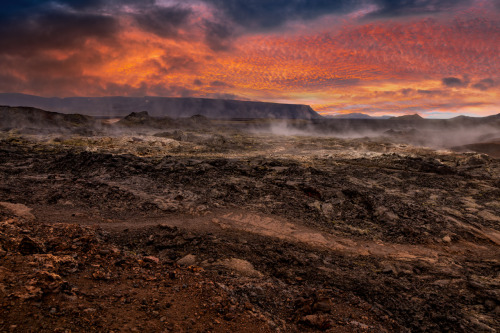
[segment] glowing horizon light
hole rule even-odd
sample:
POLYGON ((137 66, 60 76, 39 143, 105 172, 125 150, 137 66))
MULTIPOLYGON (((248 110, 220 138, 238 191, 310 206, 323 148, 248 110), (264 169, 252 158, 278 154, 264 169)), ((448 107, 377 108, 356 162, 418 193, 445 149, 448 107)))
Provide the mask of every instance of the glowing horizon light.
POLYGON ((48 1, 40 0, 40 6, 4 8, 5 24, 0 30, 0 85, 0 92, 18 92, 44 96, 104 96, 108 95, 225 98, 310 105, 321 114, 346 113, 365 113, 373 115, 434 114, 459 114, 486 115, 500 112, 500 14, 493 0, 483 0, 469 4, 446 5, 430 8, 396 2, 393 7, 370 1, 346 9, 324 4, 325 8, 288 6, 289 17, 274 17, 265 10, 281 12, 274 4, 257 5, 246 15, 237 11, 245 7, 236 0, 231 7, 223 7, 216 0, 196 0, 181 3, 177 0, 163 0, 147 5, 131 1, 125 6, 107 0, 85 7, 73 7, 65 0, 48 1), (32 23, 21 25, 14 18, 18 20, 32 23))

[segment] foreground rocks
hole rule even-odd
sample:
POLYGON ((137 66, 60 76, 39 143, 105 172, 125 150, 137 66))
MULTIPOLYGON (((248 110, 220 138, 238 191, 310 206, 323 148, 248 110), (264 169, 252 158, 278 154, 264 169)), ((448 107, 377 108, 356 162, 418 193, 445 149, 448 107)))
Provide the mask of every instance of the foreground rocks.
POLYGON ((248 135, 236 141, 248 149, 235 145, 237 134, 223 133, 226 138, 219 154, 217 146, 204 139, 177 141, 177 145, 160 144, 176 139, 142 136, 136 140, 87 138, 83 146, 80 141, 55 141, 11 136, 0 141, 0 304, 2 309, 0 331, 140 331, 293 332, 316 331, 347 332, 421 331, 492 332, 500 330, 499 232, 500 162, 486 155, 443 152, 373 141, 308 138, 253 137, 248 135))
MULTIPOLYGON (((438 153, 427 150, 409 151, 405 153, 379 153, 373 156, 359 148, 346 157, 342 151, 337 158, 333 149, 326 157, 309 148, 303 150, 310 155, 268 157, 242 156, 231 158, 214 157, 212 153, 185 157, 184 153, 143 157, 127 154, 103 153, 98 145, 95 153, 72 146, 4 141, 0 153, 0 176, 4 184, 0 191, 9 201, 33 205, 47 205, 65 210, 79 210, 84 214, 97 214, 106 218, 126 218, 132 214, 162 215, 171 213, 204 214, 219 208, 232 209, 242 207, 255 211, 282 216, 294 221, 352 236, 406 244, 453 243, 462 240, 500 244, 500 207, 497 200, 500 196, 500 162, 485 155, 438 153)), ((309 140, 303 139, 294 144, 309 145, 309 140)), ((324 145, 332 142, 327 138, 324 145)), ((294 145, 289 150, 298 149, 294 145)))
MULTIPOLYGON (((0 304, 2 308, 0 331, 93 331, 97 330, 114 331, 176 331, 187 330, 244 331, 272 331, 265 317, 258 310, 232 299, 228 288, 205 276, 202 269, 195 267, 181 268, 169 259, 137 254, 125 249, 119 244, 109 241, 111 236, 101 229, 64 224, 53 226, 25 222, 16 217, 2 218, 0 226, 2 254, 0 265, 0 304), (34 244, 44 244, 46 251, 35 250, 34 244)), ((11 214, 4 211, 4 216, 11 214)))
POLYGON ((108 232, 98 227, 84 227, 72 224, 51 225, 24 221, 3 208, 3 219, 1 224, 3 256, 1 260, 0 302, 4 311, 0 324, 2 330, 24 331, 35 328, 40 331, 88 330, 171 331, 187 330, 232 331, 346 331, 401 331, 410 330, 492 331, 498 327, 498 281, 494 274, 498 267, 498 259, 483 260, 455 256, 449 266, 439 267, 418 260, 400 261, 360 255, 347 255, 271 239, 253 234, 235 233, 225 235, 188 232, 163 225, 138 229, 108 232), (45 248, 44 253, 20 252, 28 237, 33 242, 45 248), (182 260, 187 256, 191 265, 180 265, 182 260))

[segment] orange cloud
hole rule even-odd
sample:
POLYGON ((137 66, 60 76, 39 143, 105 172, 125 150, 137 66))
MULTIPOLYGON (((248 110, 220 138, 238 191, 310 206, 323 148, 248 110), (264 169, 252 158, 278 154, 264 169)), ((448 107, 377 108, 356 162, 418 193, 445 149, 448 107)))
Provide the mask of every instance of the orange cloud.
MULTIPOLYGON (((440 111, 479 114, 499 113, 500 95, 500 39, 500 20, 477 12, 465 12, 454 18, 429 18, 376 21, 362 23, 356 18, 328 25, 339 17, 321 17, 322 28, 309 29, 302 25, 290 25, 290 31, 265 32, 249 34, 231 35, 231 45, 218 50, 207 41, 203 15, 192 19, 197 28, 187 29, 184 22, 166 37, 157 33, 156 24, 144 29, 145 21, 138 25, 128 16, 119 20, 120 31, 114 33, 114 40, 98 38, 90 34, 79 49, 43 49, 38 51, 36 57, 30 57, 25 54, 0 54, 0 67, 4 74, 0 76, 0 90, 59 96, 147 95, 221 97, 310 104, 320 112, 367 112, 375 114, 397 114, 440 111), (459 82, 464 84, 444 86, 443 82, 459 82)), ((224 39, 226 29, 216 36, 224 39)))

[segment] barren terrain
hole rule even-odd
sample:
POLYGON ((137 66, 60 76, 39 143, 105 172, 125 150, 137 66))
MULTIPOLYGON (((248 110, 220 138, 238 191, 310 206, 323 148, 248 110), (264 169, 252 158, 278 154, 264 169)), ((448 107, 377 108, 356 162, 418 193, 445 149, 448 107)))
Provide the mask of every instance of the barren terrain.
POLYGON ((97 331, 290 332, 319 331, 344 332, 404 332, 411 331, 494 332, 500 329, 500 164, 495 155, 420 147, 393 135, 352 138, 299 132, 282 135, 260 129, 254 122, 210 121, 202 117, 159 123, 136 114, 107 126, 71 124, 64 128, 9 128, 0 133, 0 331, 97 331))

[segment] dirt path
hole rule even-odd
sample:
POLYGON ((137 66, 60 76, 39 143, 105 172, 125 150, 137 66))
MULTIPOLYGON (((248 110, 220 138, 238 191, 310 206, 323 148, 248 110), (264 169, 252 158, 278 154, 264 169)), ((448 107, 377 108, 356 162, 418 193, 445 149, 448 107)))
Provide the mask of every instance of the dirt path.
POLYGON ((462 241, 455 243, 446 243, 439 245, 416 245, 389 243, 378 240, 354 239, 352 236, 348 238, 308 227, 296 222, 289 221, 281 217, 242 210, 221 210, 202 216, 172 214, 161 217, 131 217, 127 219, 103 219, 94 217, 81 213, 74 213, 64 210, 48 210, 44 209, 35 209, 34 212, 40 222, 49 223, 76 223, 86 225, 97 225, 107 230, 120 231, 127 229, 139 229, 159 225, 163 225, 180 228, 189 231, 211 233, 222 235, 229 232, 245 232, 293 243, 298 243, 322 250, 328 250, 345 254, 387 258, 399 261, 421 261, 438 266, 448 267, 451 257, 469 255, 473 253, 485 259, 490 258, 494 259, 500 257, 500 249, 495 241, 498 236, 493 230, 484 231, 474 230, 477 234, 481 233, 485 240, 489 239, 492 244, 478 244, 462 241))

